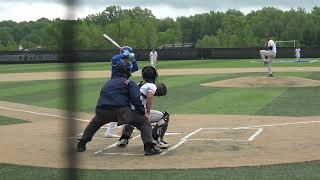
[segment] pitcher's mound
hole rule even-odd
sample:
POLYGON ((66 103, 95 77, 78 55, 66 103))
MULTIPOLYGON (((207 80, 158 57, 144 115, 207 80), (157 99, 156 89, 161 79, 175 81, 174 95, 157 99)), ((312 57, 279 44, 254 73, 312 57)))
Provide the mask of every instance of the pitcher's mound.
POLYGON ((202 84, 200 84, 204 86, 221 87, 305 87, 316 86, 320 86, 320 81, 303 78, 295 77, 260 77, 256 76, 258 77, 244 77, 226 80, 209 83, 202 84))

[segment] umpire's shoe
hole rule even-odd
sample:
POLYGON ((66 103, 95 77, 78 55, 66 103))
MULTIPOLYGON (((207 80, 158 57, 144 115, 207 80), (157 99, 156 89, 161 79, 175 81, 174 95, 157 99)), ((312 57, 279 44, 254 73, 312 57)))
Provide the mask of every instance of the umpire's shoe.
POLYGON ((77 152, 82 152, 86 150, 86 146, 87 142, 82 141, 84 140, 78 139, 79 141, 77 145, 77 152))
POLYGON ((145 153, 146 156, 151 155, 156 155, 161 153, 162 152, 161 149, 154 144, 152 143, 148 143, 144 145, 144 149, 145 153))

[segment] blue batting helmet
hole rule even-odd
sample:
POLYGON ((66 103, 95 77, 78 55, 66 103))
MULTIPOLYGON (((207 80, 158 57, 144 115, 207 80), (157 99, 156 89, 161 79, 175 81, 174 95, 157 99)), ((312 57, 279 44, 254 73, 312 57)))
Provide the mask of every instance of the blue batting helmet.
POLYGON ((123 46, 122 48, 121 46, 121 53, 122 53, 126 50, 127 50, 131 53, 133 53, 133 49, 131 47, 127 46, 123 46))

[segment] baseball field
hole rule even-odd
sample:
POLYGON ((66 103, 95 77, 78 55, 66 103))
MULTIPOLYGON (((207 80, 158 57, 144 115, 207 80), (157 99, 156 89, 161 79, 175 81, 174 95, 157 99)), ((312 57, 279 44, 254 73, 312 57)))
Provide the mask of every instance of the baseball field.
MULTIPOLYGON (((117 139, 104 137, 104 129, 99 130, 85 152, 79 154, 79 179, 135 179, 139 180, 150 179, 156 180, 161 179, 189 180, 200 179, 277 179, 281 180, 302 179, 320 179, 320 59, 313 58, 305 62, 296 63, 291 59, 276 59, 273 66, 274 77, 268 79, 265 66, 257 60, 199 60, 177 61, 160 61, 158 66, 159 80, 167 84, 168 94, 164 97, 155 97, 154 109, 171 112, 170 123, 165 139, 171 146, 160 155, 149 157, 143 156, 143 146, 138 131, 135 131, 128 147, 121 149, 115 146, 117 139)), ((65 140, 64 131, 65 113, 64 109, 63 84, 65 80, 63 64, 31 64, 27 65, 0 65, 0 72, 0 155, 0 179, 63 179, 65 172, 65 168, 63 152, 65 140)), ((75 136, 68 137, 71 144, 76 145, 76 140, 81 134, 93 115, 97 99, 102 85, 110 76, 110 63, 77 63, 77 94, 78 99, 77 110, 77 131, 75 136)), ((140 73, 136 72, 131 79, 137 82, 141 80, 140 73)), ((146 66, 148 62, 139 62, 140 67, 146 66)), ((116 130, 120 133, 121 127, 116 130)))

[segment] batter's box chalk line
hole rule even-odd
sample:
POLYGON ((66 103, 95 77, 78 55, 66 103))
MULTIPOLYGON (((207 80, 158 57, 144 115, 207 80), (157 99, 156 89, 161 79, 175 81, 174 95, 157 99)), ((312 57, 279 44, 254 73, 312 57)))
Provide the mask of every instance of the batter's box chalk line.
MULTIPOLYGON (((110 145, 102 149, 95 152, 94 154, 96 155, 100 154, 109 155, 118 155, 131 156, 138 155, 136 156, 145 155, 143 154, 127 153, 111 153, 105 152, 108 150, 112 148, 117 146, 118 142, 115 143, 110 145)), ((182 133, 176 132, 169 132, 164 135, 169 136, 179 135, 182 133)), ((139 135, 137 135, 131 138, 130 140, 132 140, 136 139, 140 137, 140 133, 139 135)))
POLYGON ((259 135, 260 135, 263 130, 263 128, 247 127, 241 127, 239 128, 200 128, 186 135, 185 137, 181 138, 179 142, 167 150, 161 153, 161 155, 164 155, 173 150, 177 148, 185 143, 189 141, 229 141, 244 142, 248 142, 252 141, 259 135), (189 138, 191 137, 197 133, 198 133, 205 130, 242 130, 240 129, 247 130, 256 130, 255 133, 251 135, 248 139, 243 140, 233 139, 201 139, 189 138))
POLYGON ((216 138, 210 139, 212 138, 206 139, 197 139, 191 138, 193 139, 188 139, 188 141, 240 141, 238 142, 253 141, 263 130, 263 128, 202 128, 202 130, 256 130, 254 134, 253 134, 247 139, 226 139, 222 138, 214 139, 216 138))

